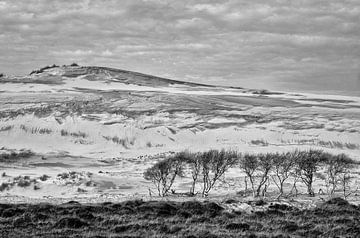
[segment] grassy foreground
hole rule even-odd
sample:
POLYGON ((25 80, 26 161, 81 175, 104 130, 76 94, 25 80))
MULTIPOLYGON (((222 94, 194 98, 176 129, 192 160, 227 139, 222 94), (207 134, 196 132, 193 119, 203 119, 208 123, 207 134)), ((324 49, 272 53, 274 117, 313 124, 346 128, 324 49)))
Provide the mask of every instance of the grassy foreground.
MULTIPOLYGON (((344 200, 337 198, 323 203, 310 210, 302 210, 283 204, 267 204, 266 209, 250 214, 242 212, 228 212, 221 206, 213 202, 188 201, 184 202, 158 201, 147 201, 137 200, 120 203, 88 204, 81 204, 74 202, 59 205, 43 204, 0 204, 0 237, 205 237, 350 237, 360 237, 360 207, 350 204, 344 200)), ((234 200, 229 200, 224 203, 234 203, 234 200)))

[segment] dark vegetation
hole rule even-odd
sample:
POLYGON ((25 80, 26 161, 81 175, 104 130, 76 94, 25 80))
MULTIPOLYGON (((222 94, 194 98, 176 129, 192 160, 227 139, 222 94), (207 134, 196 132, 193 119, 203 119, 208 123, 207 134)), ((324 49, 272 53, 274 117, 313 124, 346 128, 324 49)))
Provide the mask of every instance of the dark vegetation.
POLYGON ((22 150, 18 151, 13 151, 4 153, 0 153, 0 162, 15 162, 21 159, 28 158, 29 158, 35 155, 32 151, 28 150, 22 150))
MULTIPOLYGON (((268 204, 262 204, 263 211, 249 213, 227 211, 223 206, 213 202, 185 201, 187 202, 153 201, 145 202, 141 200, 136 200, 119 203, 108 203, 87 205, 71 202, 59 205, 41 204, 0 204, 0 231, 1 237, 189 237, 315 237, 358 237, 360 233, 360 207, 351 204, 340 198, 334 198, 309 210, 301 210, 292 206, 278 203, 268 204)), ((233 204, 238 201, 228 201, 233 204)))
POLYGON ((61 136, 70 136, 78 138, 86 138, 87 136, 87 134, 83 132, 79 131, 80 132, 69 132, 63 129, 60 132, 61 136))
POLYGON ((192 179, 192 184, 189 192, 185 193, 186 195, 193 196, 197 194, 207 197, 210 191, 221 181, 226 180, 224 175, 229 168, 239 168, 239 174, 244 174, 245 186, 245 192, 250 190, 254 197, 261 197, 265 196, 269 187, 273 183, 278 189, 278 198, 287 196, 298 195, 298 189, 297 185, 300 181, 305 185, 309 196, 315 196, 314 188, 313 184, 315 179, 321 179, 325 181, 328 195, 332 196, 340 189, 344 198, 346 198, 354 192, 350 187, 351 178, 351 169, 357 165, 355 162, 344 154, 334 155, 318 150, 311 150, 304 151, 294 151, 285 153, 243 154, 233 151, 219 150, 211 150, 207 152, 192 153, 188 152, 183 152, 172 155, 154 164, 152 167, 148 168, 144 174, 145 179, 153 182, 158 192, 159 196, 167 196, 171 192, 176 195, 176 191, 172 187, 176 178, 188 176, 192 179), (284 183, 292 181, 293 185, 291 191, 284 191, 284 183), (196 187, 201 187, 201 190, 196 191, 196 187), (319 173, 320 169, 324 170, 322 174, 319 173))
POLYGON ((30 74, 30 75, 35 74, 39 74, 44 72, 45 70, 53 68, 59 67, 58 65, 52 64, 54 65, 46 66, 37 70, 33 70, 30 74))
POLYGON ((2 192, 10 189, 15 186, 22 187, 28 187, 32 185, 34 185, 34 190, 36 185, 37 186, 38 181, 36 179, 32 179, 28 176, 16 176, 18 177, 14 177, 12 181, 0 183, 0 192, 2 192))
POLYGON ((28 133, 35 134, 51 134, 52 132, 52 130, 48 128, 32 127, 28 127, 22 124, 21 126, 20 124, 20 129, 22 129, 24 131, 28 133))

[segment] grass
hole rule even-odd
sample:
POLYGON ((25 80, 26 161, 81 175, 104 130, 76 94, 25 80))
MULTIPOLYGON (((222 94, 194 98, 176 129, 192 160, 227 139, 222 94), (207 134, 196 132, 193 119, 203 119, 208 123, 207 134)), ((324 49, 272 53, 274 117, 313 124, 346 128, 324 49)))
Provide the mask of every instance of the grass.
POLYGON ((51 134, 52 132, 52 130, 48 128, 31 127, 31 128, 24 125, 20 125, 20 129, 21 129, 26 132, 28 133, 35 134, 51 134))
POLYGON ((221 204, 209 201, 202 202, 196 201, 179 202, 167 201, 148 201, 136 200, 119 203, 87 204, 81 204, 73 202, 58 205, 42 204, 0 204, 0 234, 4 237, 77 237, 101 237, 209 237, 335 237, 356 237, 360 231, 360 220, 355 218, 360 217, 360 207, 353 205, 341 199, 332 199, 308 210, 303 210, 284 204, 265 204, 266 209, 251 214, 239 212, 226 211, 221 204))
POLYGON ((131 147, 129 146, 133 146, 135 142, 135 138, 133 138, 129 140, 129 138, 128 137, 124 138, 120 138, 117 136, 112 137, 108 136, 103 136, 104 139, 108 141, 112 141, 113 143, 121 145, 125 148, 128 149, 131 147))
POLYGON ((69 132, 63 129, 60 132, 61 136, 69 136, 69 135, 73 137, 80 138, 86 138, 88 135, 85 133, 80 131, 78 132, 69 132))

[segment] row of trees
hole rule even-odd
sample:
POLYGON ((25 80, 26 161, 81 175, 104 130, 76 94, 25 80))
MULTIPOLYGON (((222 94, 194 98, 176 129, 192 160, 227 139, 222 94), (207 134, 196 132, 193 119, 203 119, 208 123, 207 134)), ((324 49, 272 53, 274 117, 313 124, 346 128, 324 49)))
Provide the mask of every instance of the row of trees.
POLYGON ((291 180, 292 182, 291 194, 298 195, 298 190, 297 186, 299 182, 303 183, 307 189, 307 193, 311 196, 315 196, 313 185, 316 176, 325 181, 327 193, 331 196, 341 187, 344 198, 349 196, 350 192, 348 187, 351 179, 351 170, 357 164, 344 154, 334 155, 318 150, 312 150, 301 151, 297 150, 285 153, 243 154, 230 150, 212 150, 205 152, 194 153, 188 152, 181 152, 168 157, 156 163, 145 171, 144 176, 145 179, 153 182, 158 192, 159 196, 165 196, 174 191, 172 187, 176 178, 188 176, 192 179, 190 190, 186 195, 193 196, 200 193, 202 196, 206 197, 216 184, 223 179, 226 172, 229 168, 240 168, 245 175, 245 191, 250 189, 254 197, 264 196, 272 182, 278 189, 279 193, 278 197, 285 196, 284 185, 286 181, 291 180), (200 184, 201 190, 196 192, 196 184, 200 184), (319 173, 320 169, 323 173, 319 173))

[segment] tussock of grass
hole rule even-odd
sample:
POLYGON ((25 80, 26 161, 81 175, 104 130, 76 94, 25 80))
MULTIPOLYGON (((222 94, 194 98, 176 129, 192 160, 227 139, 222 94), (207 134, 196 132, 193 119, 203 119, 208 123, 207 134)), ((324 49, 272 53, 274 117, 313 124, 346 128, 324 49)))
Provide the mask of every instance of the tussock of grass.
POLYGON ((128 137, 124 138, 120 138, 117 136, 112 137, 108 136, 104 136, 102 137, 108 141, 112 141, 114 143, 121 145, 125 148, 127 149, 134 145, 135 141, 135 139, 134 138, 130 139, 128 137))

